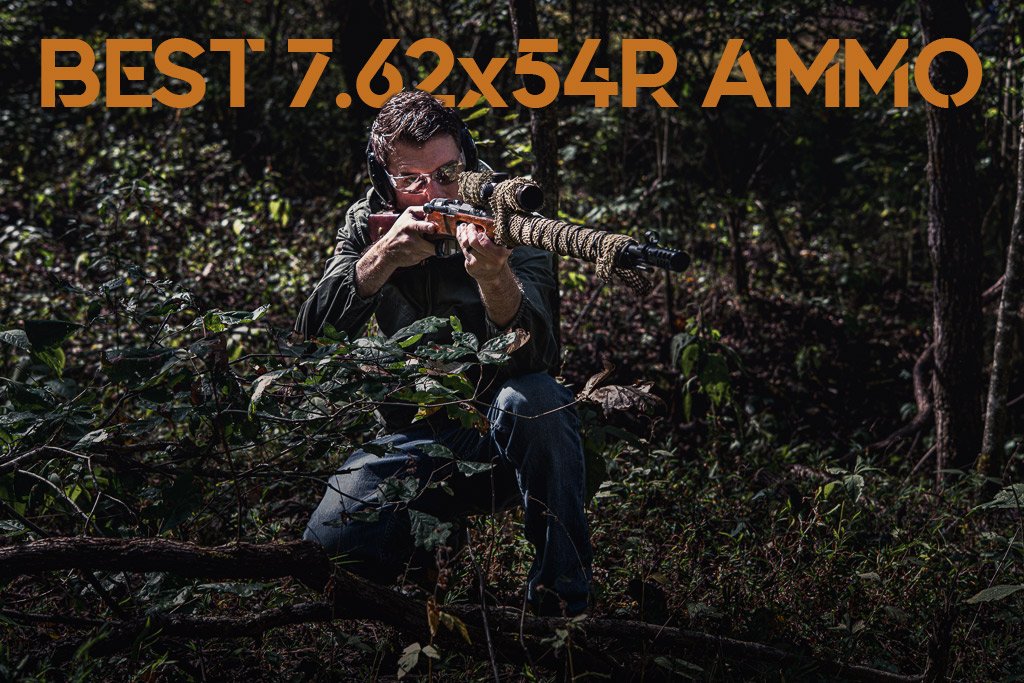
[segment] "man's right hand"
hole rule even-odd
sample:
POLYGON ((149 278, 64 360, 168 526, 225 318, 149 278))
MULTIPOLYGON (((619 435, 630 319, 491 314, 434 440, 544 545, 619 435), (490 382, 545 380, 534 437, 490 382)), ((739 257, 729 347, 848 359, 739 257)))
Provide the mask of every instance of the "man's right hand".
POLYGON ((421 206, 410 206, 404 210, 391 228, 365 252, 356 264, 355 281, 357 294, 365 299, 379 291, 398 268, 409 267, 422 263, 425 259, 435 255, 435 244, 425 237, 435 233, 434 225, 426 220, 426 215, 421 206))
POLYGON ((426 220, 426 213, 421 206, 409 206, 399 217, 393 225, 374 246, 382 249, 384 260, 397 268, 417 265, 425 259, 435 254, 435 244, 424 236, 433 235, 436 231, 434 225, 426 220))

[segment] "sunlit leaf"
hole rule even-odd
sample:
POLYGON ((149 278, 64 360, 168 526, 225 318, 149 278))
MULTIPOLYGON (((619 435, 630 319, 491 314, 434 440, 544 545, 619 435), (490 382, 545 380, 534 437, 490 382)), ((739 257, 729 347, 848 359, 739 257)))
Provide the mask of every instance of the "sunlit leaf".
POLYGON ((1024 508, 1024 483, 1006 487, 997 492, 993 500, 980 506, 984 508, 1009 509, 1013 509, 1024 508))
POLYGON ((0 342, 20 349, 26 351, 31 351, 31 344, 24 330, 4 330, 0 332, 0 342))
MULTIPOLYGON (((410 340, 417 341, 422 335, 435 332, 442 327, 448 324, 448 319, 431 316, 417 321, 401 329, 389 338, 390 342, 399 343, 410 340)), ((403 347, 409 344, 402 344, 403 347)))
POLYGON ((1001 600, 1014 594, 1021 590, 1024 590, 1024 585, 997 585, 983 590, 974 596, 965 601, 971 604, 1001 600))
POLYGON ((456 465, 458 470, 462 473, 470 476, 476 474, 488 471, 494 468, 494 463, 484 463, 469 461, 457 461, 456 465))

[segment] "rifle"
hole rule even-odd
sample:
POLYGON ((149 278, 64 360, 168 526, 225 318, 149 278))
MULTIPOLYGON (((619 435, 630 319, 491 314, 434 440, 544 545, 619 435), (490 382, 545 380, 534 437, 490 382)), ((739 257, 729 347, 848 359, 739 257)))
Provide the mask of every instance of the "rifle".
MULTIPOLYGON (((651 284, 635 271, 648 271, 655 267, 681 272, 689 265, 690 257, 686 252, 661 245, 658 232, 646 231, 644 244, 638 243, 634 238, 594 228, 545 218, 533 212, 543 204, 543 194, 538 186, 522 178, 507 180, 505 174, 467 173, 460 175, 460 193, 467 201, 440 198, 432 200, 423 206, 427 220, 434 226, 437 237, 435 246, 436 256, 443 257, 454 255, 459 251, 455 238, 458 223, 470 223, 497 243, 509 247, 527 245, 598 264, 598 275, 607 282, 612 274, 619 276, 639 294, 646 294, 651 284)), ((371 215, 369 221, 370 239, 376 241, 393 226, 400 214, 390 212, 371 215)))

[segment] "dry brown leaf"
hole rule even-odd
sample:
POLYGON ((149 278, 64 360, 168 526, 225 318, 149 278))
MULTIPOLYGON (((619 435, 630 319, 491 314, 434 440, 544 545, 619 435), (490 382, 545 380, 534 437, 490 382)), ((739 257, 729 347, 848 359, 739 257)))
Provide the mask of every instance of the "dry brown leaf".
POLYGON ((530 340, 530 333, 522 328, 517 328, 515 331, 515 338, 505 351, 506 354, 510 354, 522 347, 530 340))
POLYGON ((610 385, 593 390, 587 398, 601 405, 606 417, 614 410, 626 411, 637 408, 645 411, 649 405, 664 404, 661 398, 650 393, 653 383, 649 381, 637 381, 632 386, 610 385))
POLYGON ((434 597, 429 597, 426 605, 429 630, 432 638, 437 634, 441 613, 434 597))
POLYGON ((579 398, 584 400, 589 399, 597 385, 601 382, 614 370, 615 366, 604 358, 603 363, 603 370, 595 374, 589 378, 579 398))

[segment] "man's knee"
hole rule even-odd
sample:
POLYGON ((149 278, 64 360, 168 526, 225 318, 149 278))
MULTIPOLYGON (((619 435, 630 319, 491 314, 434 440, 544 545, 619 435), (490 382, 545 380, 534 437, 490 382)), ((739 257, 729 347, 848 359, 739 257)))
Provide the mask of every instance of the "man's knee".
POLYGON ((544 469, 559 468, 564 460, 571 464, 582 460, 578 418, 574 407, 572 392, 548 375, 537 373, 513 378, 502 386, 492 406, 492 423, 493 435, 500 452, 518 469, 529 461, 538 462, 529 455, 535 452, 544 454, 540 461, 544 469))
POLYGON ((564 413, 574 415, 574 411, 566 407, 574 401, 573 393, 546 373, 533 373, 510 378, 499 390, 493 405, 501 413, 506 413, 510 415, 534 418, 551 414, 564 413))

